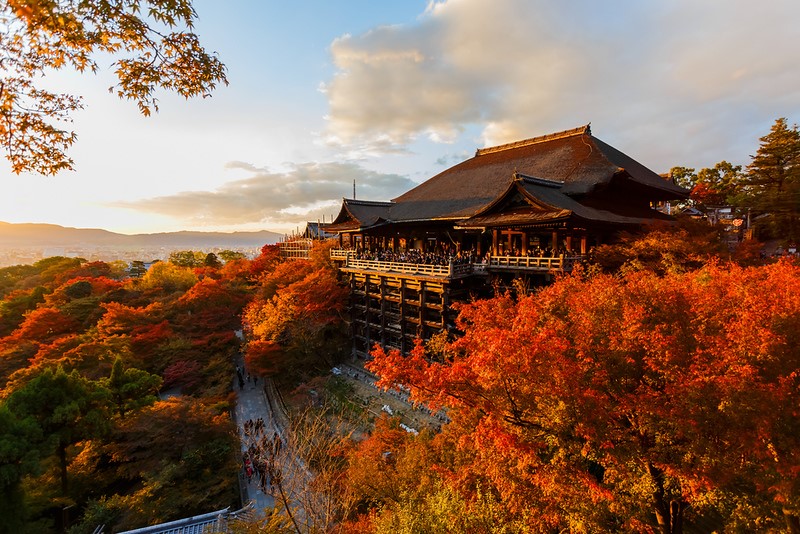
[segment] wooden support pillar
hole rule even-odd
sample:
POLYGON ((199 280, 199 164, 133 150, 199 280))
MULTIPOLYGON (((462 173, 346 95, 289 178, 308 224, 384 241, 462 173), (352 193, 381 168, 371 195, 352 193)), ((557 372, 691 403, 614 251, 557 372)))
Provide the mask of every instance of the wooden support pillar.
POLYGON ((587 237, 585 234, 581 236, 580 251, 581 255, 586 255, 587 253, 587 237))
POLYGON ((380 308, 381 312, 380 333, 381 345, 386 346, 387 341, 386 328, 388 307, 386 297, 386 277, 382 276, 380 284, 380 308))
POLYGON ((572 237, 571 235, 567 235, 566 238, 566 248, 568 252, 571 252, 572 250, 572 237))
POLYGON ((366 348, 367 354, 371 349, 372 342, 371 339, 371 335, 370 320, 371 318, 369 302, 370 282, 370 275, 366 273, 364 287, 365 291, 364 295, 365 315, 365 332, 366 348))
POLYGON ((358 341, 356 337, 357 331, 357 321, 355 301, 356 279, 355 273, 350 273, 350 315, 351 323, 350 328, 352 344, 352 356, 355 357, 357 349, 358 341))
POLYGON ((506 254, 504 255, 508 256, 511 255, 513 248, 513 240, 512 233, 509 229, 508 233, 507 246, 506 254))
POLYGON ((406 315, 405 292, 406 290, 405 285, 406 279, 400 279, 400 300, 399 304, 400 320, 400 336, 401 334, 400 348, 401 354, 405 354, 407 349, 406 332, 407 334, 406 315))
POLYGON ((552 232, 551 241, 551 248, 555 251, 558 247, 558 234, 557 230, 552 232))
POLYGON ((492 233, 493 242, 492 251, 492 255, 495 256, 499 256, 499 239, 498 230, 493 228, 492 233))
POLYGON ((528 245, 529 239, 527 231, 523 230, 521 238, 522 239, 521 248, 521 252, 523 256, 527 256, 528 252, 528 245))
POLYGON ((419 296, 419 327, 417 333, 417 337, 424 339, 425 335, 425 314, 426 292, 426 281, 420 281, 419 296))
POLYGON ((449 286, 444 284, 442 295, 442 300, 441 323, 441 327, 442 331, 446 331, 446 320, 447 314, 449 307, 449 286))

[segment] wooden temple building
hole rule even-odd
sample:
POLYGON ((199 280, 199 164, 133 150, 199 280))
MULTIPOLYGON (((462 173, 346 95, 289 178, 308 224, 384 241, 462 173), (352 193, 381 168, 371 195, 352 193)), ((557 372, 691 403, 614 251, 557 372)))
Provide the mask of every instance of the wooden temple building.
POLYGON ((408 352, 417 338, 426 339, 453 324, 452 303, 478 295, 488 295, 492 287, 505 286, 517 278, 529 287, 545 283, 556 273, 568 271, 598 244, 610 242, 620 230, 632 230, 669 217, 653 208, 657 203, 688 197, 688 192, 592 135, 588 126, 476 151, 475 156, 444 171, 389 202, 344 199, 339 215, 324 230, 337 236, 339 247, 331 251, 351 289, 350 311, 354 355, 365 357, 375 343, 408 352))

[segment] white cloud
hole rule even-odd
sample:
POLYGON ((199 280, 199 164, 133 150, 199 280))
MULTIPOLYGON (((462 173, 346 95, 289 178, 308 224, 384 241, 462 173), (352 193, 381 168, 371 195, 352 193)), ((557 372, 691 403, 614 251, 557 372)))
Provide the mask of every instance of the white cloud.
POLYGON ((800 3, 791 0, 757 3, 746 0, 680 0, 663 4, 630 0, 611 3, 590 1, 554 2, 546 0, 454 0, 431 3, 415 25, 378 27, 363 35, 340 37, 330 47, 337 71, 325 87, 329 102, 328 139, 363 147, 380 138, 383 145, 404 146, 423 136, 438 142, 452 142, 470 125, 480 126, 485 144, 495 144, 577 126, 592 121, 597 134, 637 158, 645 153, 645 163, 659 167, 688 163, 681 158, 707 159, 706 164, 732 157, 735 149, 745 158, 758 141, 751 134, 760 128, 765 134, 775 117, 797 115, 800 104, 800 48, 793 43, 800 14, 800 3))
POLYGON ((415 185, 409 178, 400 175, 378 173, 354 163, 316 163, 288 164, 286 172, 276 172, 244 162, 234 161, 227 164, 225 168, 240 170, 250 174, 246 178, 229 182, 214 191, 187 191, 172 195, 133 201, 120 201, 109 205, 166 215, 190 221, 195 224, 234 225, 258 222, 271 223, 299 223, 306 220, 313 220, 338 212, 342 197, 352 197, 354 179, 356 183, 358 198, 379 199, 392 199, 415 185))

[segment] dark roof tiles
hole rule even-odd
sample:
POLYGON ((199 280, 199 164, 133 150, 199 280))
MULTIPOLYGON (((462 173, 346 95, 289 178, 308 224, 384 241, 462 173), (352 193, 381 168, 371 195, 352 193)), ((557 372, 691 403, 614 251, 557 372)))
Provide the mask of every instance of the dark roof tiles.
POLYGON ((545 203, 552 196, 558 211, 565 208, 576 216, 617 223, 640 222, 643 218, 638 212, 633 216, 611 213, 591 203, 620 194, 637 195, 639 203, 688 197, 688 191, 665 179, 623 153, 593 136, 588 125, 574 129, 489 148, 479 149, 475 156, 440 173, 389 202, 358 201, 346 198, 339 215, 329 227, 329 231, 355 230, 389 222, 394 223, 439 220, 464 220, 482 213, 508 189, 513 180, 521 180, 520 176, 535 177, 527 180, 525 188, 538 187, 545 203))
POLYGON ((511 176, 517 172, 549 180, 564 182, 563 193, 571 195, 587 195, 599 186, 608 185, 616 175, 624 176, 650 189, 653 199, 685 198, 687 191, 661 178, 654 172, 607 144, 592 136, 588 125, 576 129, 491 148, 478 150, 475 156, 444 171, 395 199, 389 215, 393 221, 465 217, 472 216, 506 189, 511 176))
POLYGON ((388 219, 391 202, 370 201, 350 199, 343 199, 342 207, 339 213, 332 223, 325 229, 329 232, 334 232, 346 230, 350 230, 372 226, 380 222, 388 219))

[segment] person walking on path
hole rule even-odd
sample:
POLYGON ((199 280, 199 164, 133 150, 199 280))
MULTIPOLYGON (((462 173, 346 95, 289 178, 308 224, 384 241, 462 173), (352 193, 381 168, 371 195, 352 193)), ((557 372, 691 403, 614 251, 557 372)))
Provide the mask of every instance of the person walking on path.
POLYGON ((245 382, 241 364, 236 366, 236 376, 233 380, 232 388, 236 391, 236 385, 239 386, 235 411, 235 416, 241 440, 241 450, 243 459, 247 458, 250 463, 242 466, 243 472, 242 482, 245 486, 243 494, 246 500, 254 502, 256 512, 263 516, 266 509, 271 509, 274 505, 274 498, 261 489, 261 476, 253 476, 255 473, 253 459, 249 454, 248 448, 259 439, 259 432, 255 432, 256 422, 262 432, 277 432, 272 417, 264 391, 254 385, 245 388, 245 382))

